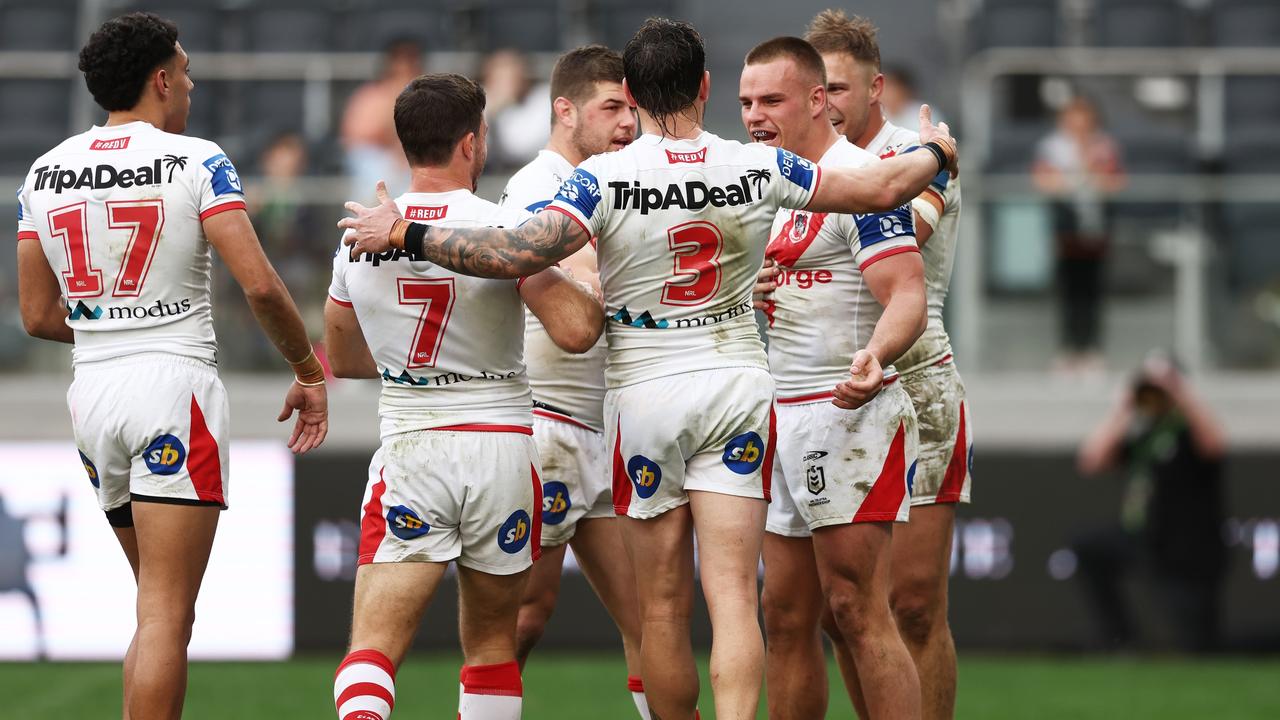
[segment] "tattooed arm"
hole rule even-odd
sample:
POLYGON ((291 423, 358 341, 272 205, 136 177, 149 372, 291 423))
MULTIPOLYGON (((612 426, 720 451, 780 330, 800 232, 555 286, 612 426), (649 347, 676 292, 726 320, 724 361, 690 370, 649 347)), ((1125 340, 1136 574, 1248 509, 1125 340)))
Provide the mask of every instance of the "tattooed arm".
POLYGON ((393 249, 408 249, 417 257, 466 275, 493 278, 516 278, 532 275, 573 254, 590 240, 590 235, 578 221, 561 212, 543 211, 515 228, 449 228, 420 225, 403 220, 395 203, 388 195, 384 183, 378 183, 379 206, 370 209, 356 202, 347 202, 345 207, 356 216, 341 219, 337 226, 346 230, 344 241, 356 253, 367 252, 376 253, 393 249))

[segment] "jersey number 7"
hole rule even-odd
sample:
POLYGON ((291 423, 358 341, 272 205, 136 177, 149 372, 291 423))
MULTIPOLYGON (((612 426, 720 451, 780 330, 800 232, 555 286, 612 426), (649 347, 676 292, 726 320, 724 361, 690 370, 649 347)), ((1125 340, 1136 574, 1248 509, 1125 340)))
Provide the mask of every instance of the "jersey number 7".
MULTIPOLYGON (((163 200, 147 200, 106 202, 108 229, 129 231, 130 235, 112 293, 112 297, 136 297, 140 295, 164 224, 163 200)), ((48 222, 51 235, 62 239, 68 262, 68 270, 62 273, 68 299, 99 297, 104 293, 102 270, 93 267, 87 230, 87 203, 81 202, 48 212, 48 222)))
POLYGON ((398 278, 398 298, 401 305, 422 305, 406 365, 407 369, 434 367, 437 361, 445 331, 454 303, 454 278, 423 279, 415 278, 398 278))

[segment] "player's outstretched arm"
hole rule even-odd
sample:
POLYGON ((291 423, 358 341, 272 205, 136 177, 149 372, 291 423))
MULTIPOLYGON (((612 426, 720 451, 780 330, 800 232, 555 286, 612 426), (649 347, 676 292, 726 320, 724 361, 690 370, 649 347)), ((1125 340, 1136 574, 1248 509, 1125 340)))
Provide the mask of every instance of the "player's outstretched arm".
POLYGON ((585 353, 593 347, 603 330, 605 320, 600 298, 588 283, 578 281, 553 266, 526 279, 521 285, 520 294, 526 305, 541 322, 554 343, 566 352, 575 353, 585 353))
POLYGON ((38 240, 22 240, 17 243, 20 312, 26 332, 33 337, 65 343, 74 343, 74 332, 65 322, 67 312, 62 302, 61 289, 38 240))
POLYGON ((327 358, 334 375, 342 378, 367 379, 380 377, 377 366, 368 346, 354 309, 328 299, 324 310, 325 328, 325 349, 327 358))
POLYGON ((883 368, 896 360, 917 341, 927 327, 927 309, 922 256, 916 251, 886 257, 866 267, 862 272, 864 280, 875 298, 883 306, 883 312, 866 346, 854 355, 850 379, 839 384, 834 392, 836 405, 849 410, 859 407, 878 395, 883 379, 883 368))
POLYGON ((347 231, 343 241, 358 253, 380 253, 393 248, 407 250, 416 258, 429 261, 462 274, 491 278, 517 278, 530 276, 573 254, 590 240, 588 232, 577 222, 560 212, 542 212, 515 228, 443 228, 404 221, 383 182, 379 182, 377 189, 379 205, 370 209, 356 202, 346 202, 346 207, 354 216, 339 220, 338 227, 347 231))
POLYGON ((323 369, 313 351, 302 319, 288 291, 265 255, 247 215, 243 210, 233 210, 212 215, 202 223, 205 234, 241 287, 255 317, 269 338, 293 368, 297 379, 286 394, 284 409, 278 419, 283 422, 298 410, 298 418, 289 441, 289 447, 296 453, 302 453, 320 445, 327 434, 327 400, 323 369))
POLYGON ((928 105, 922 105, 920 114, 922 147, 918 151, 905 153, 883 161, 859 168, 824 168, 819 184, 805 209, 817 212, 863 213, 888 211, 909 202, 927 188, 934 177, 944 170, 954 175, 957 171, 956 145, 945 123, 934 127, 930 121, 930 111, 928 105))

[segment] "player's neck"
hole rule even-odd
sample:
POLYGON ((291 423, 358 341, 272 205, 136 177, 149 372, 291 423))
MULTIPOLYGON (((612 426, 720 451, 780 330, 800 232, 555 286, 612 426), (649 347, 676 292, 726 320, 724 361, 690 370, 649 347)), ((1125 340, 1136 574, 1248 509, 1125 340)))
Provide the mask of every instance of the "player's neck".
POLYGON ((883 111, 879 103, 877 103, 871 107, 869 115, 868 122, 862 133, 857 139, 852 142, 859 147, 865 149, 877 136, 886 124, 886 120, 884 116, 883 111))
POLYGON ((577 166, 587 159, 574 146, 570 139, 570 132, 558 126, 552 132, 546 149, 559 155, 567 161, 570 165, 577 166))
POLYGON ((136 122, 146 122, 154 127, 162 129, 166 123, 163 111, 159 109, 147 108, 140 106, 127 110, 115 111, 109 113, 104 126, 116 126, 136 122))
POLYGON ((702 106, 693 106, 682 111, 664 116, 661 120, 642 109, 638 109, 640 125, 644 132, 671 139, 694 139, 701 135, 703 131, 701 120, 702 114, 702 106))
POLYGON ((797 155, 815 162, 819 161, 838 140, 840 136, 827 119, 825 113, 812 124, 808 136, 795 146, 786 148, 797 155))
POLYGON ((409 192, 420 193, 444 193, 459 190, 474 192, 474 185, 469 167, 457 167, 451 165, 438 167, 412 167, 409 192))

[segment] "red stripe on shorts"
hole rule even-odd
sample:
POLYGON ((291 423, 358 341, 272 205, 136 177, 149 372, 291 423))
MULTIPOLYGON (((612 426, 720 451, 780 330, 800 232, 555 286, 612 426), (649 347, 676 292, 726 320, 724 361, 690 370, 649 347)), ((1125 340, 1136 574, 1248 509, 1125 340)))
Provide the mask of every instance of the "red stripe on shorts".
POLYGON ((959 425, 952 454, 937 496, 935 503, 956 503, 960 500, 967 471, 967 434, 965 404, 961 403, 959 425))
POLYGON ((773 460, 777 442, 776 419, 775 408, 771 405, 770 410, 767 443, 763 460, 762 477, 763 496, 766 502, 771 502, 771 485, 773 460))
POLYGON ((621 453, 621 440, 620 419, 619 417, 614 451, 612 481, 614 510, 616 515, 626 515, 632 498, 632 486, 621 453))
POLYGON ((896 520, 906 493, 905 430, 903 424, 900 422, 881 473, 864 499, 851 522, 876 522, 896 520))
POLYGON ((531 560, 536 561, 540 558, 541 550, 541 518, 543 502, 543 494, 542 485, 536 468, 532 463, 530 467, 534 496, 533 511, 531 515, 531 560))
POLYGON ((216 441, 208 429, 204 416, 194 394, 192 394, 190 408, 190 450, 187 462, 189 475, 197 497, 201 500, 225 505, 219 451, 216 441))
POLYGON ((364 507, 364 514, 362 519, 359 546, 358 564, 371 563, 386 533, 386 526, 382 511, 382 504, 381 500, 386 488, 385 481, 383 475, 385 468, 379 472, 379 480, 372 488, 370 499, 364 507))

